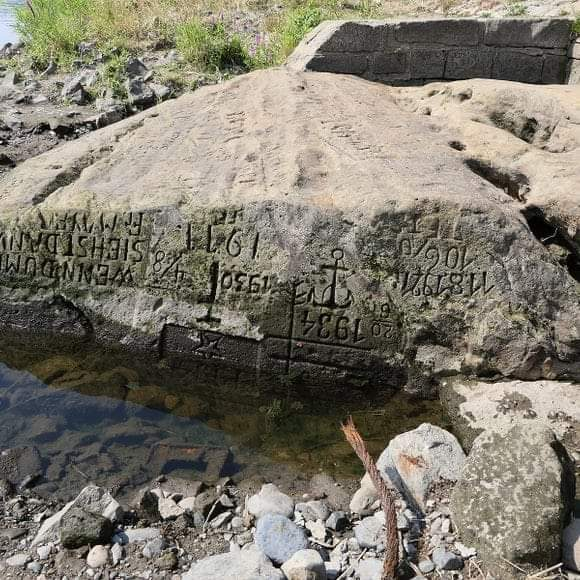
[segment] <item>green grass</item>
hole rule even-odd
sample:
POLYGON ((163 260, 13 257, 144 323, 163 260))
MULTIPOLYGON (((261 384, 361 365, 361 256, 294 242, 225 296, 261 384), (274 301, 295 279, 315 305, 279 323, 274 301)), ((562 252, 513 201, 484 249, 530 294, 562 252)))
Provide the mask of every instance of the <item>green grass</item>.
POLYGON ((222 70, 236 67, 244 69, 250 68, 251 60, 245 43, 238 34, 228 34, 223 23, 204 23, 198 18, 194 18, 178 26, 176 30, 175 43, 178 50, 187 62, 196 66, 201 70, 211 72, 217 70, 222 70))
POLYGON ((577 17, 574 22, 572 26, 572 32, 575 34, 580 35, 580 17, 577 17))

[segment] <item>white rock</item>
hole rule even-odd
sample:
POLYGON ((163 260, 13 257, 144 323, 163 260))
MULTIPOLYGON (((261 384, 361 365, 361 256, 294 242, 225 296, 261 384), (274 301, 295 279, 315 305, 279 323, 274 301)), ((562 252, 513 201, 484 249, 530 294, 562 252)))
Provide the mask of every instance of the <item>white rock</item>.
POLYGON ((123 548, 120 544, 116 543, 114 543, 111 548, 111 557, 113 565, 114 566, 118 564, 123 557, 124 553, 124 549, 123 548))
POLYGON ((161 537, 161 531, 157 528, 136 528, 134 529, 129 529, 119 532, 113 536, 112 541, 113 543, 117 543, 123 545, 135 542, 144 542, 161 537))
POLYGON ((374 548, 383 541, 383 525, 379 519, 372 516, 363 519, 354 528, 355 537, 360 547, 365 548, 374 548))
POLYGON ((465 454, 455 437, 450 433, 439 427, 425 423, 413 430, 399 435, 391 440, 388 446, 378 459, 377 465, 384 479, 393 483, 399 490, 407 501, 415 502, 419 507, 423 507, 429 487, 440 479, 455 481, 459 478, 465 461, 465 454))
POLYGON ((361 487, 356 491, 351 500, 349 507, 352 513, 360 515, 366 515, 370 514, 372 510, 372 506, 378 498, 378 495, 374 487, 361 487))
POLYGON ((108 547, 100 545, 95 545, 89 552, 87 558, 87 565, 92 568, 99 568, 104 566, 108 564, 109 558, 109 551, 108 547))
POLYGON ((182 580, 284 580, 284 574, 276 569, 262 551, 252 544, 240 549, 236 544, 231 544, 229 553, 217 555, 205 558, 197 562, 190 570, 182 576, 182 580))
POLYGON ((371 558, 360 561, 356 568, 356 569, 359 580, 382 580, 383 564, 381 560, 374 558, 371 558))
POLYGON ((308 549, 296 552, 292 557, 283 564, 281 568, 288 580, 326 580, 327 576, 325 566, 321 556, 317 551, 308 549))
POLYGON ((218 516, 211 520, 210 525, 212 528, 217 529, 221 527, 227 523, 232 517, 232 513, 230 512, 225 512, 223 513, 218 515, 218 516))
POLYGON ((318 520, 316 521, 310 521, 306 522, 305 527, 310 531, 312 536, 316 539, 323 542, 326 538, 326 527, 323 521, 318 520))
POLYGON ((178 502, 178 506, 180 507, 184 510, 194 511, 195 507, 195 497, 187 497, 178 502))
POLYGON ((258 518, 268 513, 280 514, 288 518, 292 518, 294 511, 294 501, 288 496, 279 491, 277 487, 273 484, 264 484, 259 493, 249 498, 247 505, 248 512, 258 518))
POLYGON ((173 499, 169 498, 160 498, 158 505, 160 514, 163 520, 173 519, 181 515, 185 512, 184 508, 178 505, 173 499))
POLYGON ((28 555, 23 553, 19 553, 12 556, 6 559, 6 564, 11 567, 24 567, 27 563, 31 561, 31 559, 28 555))
POLYGON ((575 571, 580 572, 580 519, 574 519, 565 529, 563 535, 563 561, 565 566, 575 571))
POLYGON ((37 549, 37 553, 39 560, 44 561, 48 559, 52 551, 52 544, 46 544, 48 545, 39 546, 37 549))
POLYGON ((335 560, 332 560, 328 562, 323 562, 326 570, 326 576, 327 580, 336 580, 340 576, 342 569, 340 562, 335 560))

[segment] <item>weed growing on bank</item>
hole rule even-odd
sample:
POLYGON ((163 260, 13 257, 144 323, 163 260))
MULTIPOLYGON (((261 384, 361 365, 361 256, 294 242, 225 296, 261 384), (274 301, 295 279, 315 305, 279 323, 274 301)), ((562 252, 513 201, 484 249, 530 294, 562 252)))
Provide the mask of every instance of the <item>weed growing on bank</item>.
POLYGON ((27 53, 39 70, 54 61, 63 70, 71 69, 74 63, 83 59, 79 47, 89 42, 107 58, 120 52, 135 54, 149 49, 176 48, 182 56, 186 64, 205 72, 223 71, 232 68, 247 70, 281 64, 307 33, 324 20, 336 18, 367 18, 380 16, 375 0, 365 0, 347 9, 343 0, 312 0, 305 2, 297 0, 280 5, 269 0, 29 0, 28 4, 15 9, 17 31, 25 43, 27 53))

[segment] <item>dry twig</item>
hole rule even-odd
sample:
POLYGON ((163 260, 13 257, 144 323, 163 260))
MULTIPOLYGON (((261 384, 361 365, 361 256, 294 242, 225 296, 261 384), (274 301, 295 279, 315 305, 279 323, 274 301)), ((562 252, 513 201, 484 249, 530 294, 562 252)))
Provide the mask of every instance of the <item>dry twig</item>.
POLYGON ((385 515, 386 538, 385 547, 385 557, 382 576, 383 580, 394 580, 398 564, 399 552, 399 544, 397 528, 397 519, 395 505, 395 498, 393 492, 388 488, 380 474, 372 457, 367 450, 365 443, 355 425, 351 416, 346 423, 340 426, 347 440, 363 464, 373 483, 378 493, 383 511, 385 515))

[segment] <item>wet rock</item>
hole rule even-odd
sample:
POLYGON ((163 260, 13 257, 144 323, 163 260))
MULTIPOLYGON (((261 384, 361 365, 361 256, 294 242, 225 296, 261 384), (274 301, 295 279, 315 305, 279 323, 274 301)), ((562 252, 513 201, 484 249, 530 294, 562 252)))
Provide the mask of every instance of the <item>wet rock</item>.
POLYGON ((82 508, 73 507, 63 515, 60 525, 60 539, 62 544, 65 548, 74 549, 87 545, 104 544, 109 542, 113 533, 114 527, 112 522, 107 518, 99 514, 88 511, 82 508))
POLYGON ((408 501, 415 503, 419 508, 423 508, 429 487, 441 479, 455 481, 459 478, 465 461, 465 454, 454 436, 440 427, 425 423, 413 430, 399 435, 391 440, 386 450, 382 453, 377 462, 377 466, 384 479, 392 483, 408 501))
POLYGON ((577 572, 580 572, 580 519, 573 519, 571 523, 565 528, 563 535, 563 547, 562 545, 563 562, 566 567, 577 572))
POLYGON ((255 540, 258 547, 273 561, 278 564, 282 564, 292 557, 295 553, 308 547, 308 541, 304 529, 298 526, 287 518, 279 514, 271 513, 267 513, 258 520, 256 528, 255 540))
POLYGON ((360 521, 354 528, 355 537, 359 545, 363 548, 375 548, 384 541, 383 525, 379 518, 373 516, 369 516, 360 521))
POLYGON ((461 479, 452 492, 452 513, 462 541, 476 549, 480 558, 500 577, 513 571, 505 563, 504 559, 521 566, 533 566, 543 569, 559 562, 561 550, 561 534, 571 512, 574 499, 574 484, 573 465, 566 451, 549 429, 533 422, 525 422, 515 426, 505 434, 485 432, 477 437, 465 465, 461 479))
POLYGON ((98 568, 106 566, 109 562, 110 554, 109 548, 105 546, 101 545, 95 545, 89 552, 87 558, 87 565, 91 568, 98 568))
POLYGON ((194 564, 190 571, 182 576, 182 580, 284 580, 284 574, 275 568, 263 552, 256 546, 252 545, 247 548, 241 549, 235 545, 231 545, 231 551, 225 554, 221 554, 205 558, 194 564))
POLYGON ((317 551, 313 550, 302 550, 297 552, 288 560, 282 565, 281 569, 288 580, 326 580, 327 576, 323 559, 317 551))
POLYGON ((338 485, 336 481, 330 476, 327 474, 323 473, 314 475, 310 482, 310 488, 313 496, 317 498, 326 498, 326 501, 333 510, 347 510, 349 507, 350 497, 348 493, 338 485))
POLYGON ((158 506, 159 498, 146 488, 145 488, 138 491, 132 501, 132 505, 135 509, 140 518, 147 518, 155 521, 160 518, 159 505, 158 506))
POLYGON ((438 570, 448 571, 455 570, 459 570, 463 568, 463 562, 462 558, 453 553, 446 550, 442 547, 436 547, 432 554, 432 560, 438 570))
POLYGON ((280 491, 275 485, 270 483, 263 485, 259 493, 249 498, 247 506, 248 512, 258 519, 267 514, 279 514, 288 518, 292 517, 294 512, 294 501, 288 496, 280 491))
POLYGON ((11 567, 24 567, 27 563, 31 561, 30 555, 24 553, 20 553, 12 556, 6 559, 6 564, 11 567))
POLYGON ((28 476, 36 475, 42 472, 42 462, 40 454, 37 448, 29 446, 8 449, 0 452, 0 477, 7 479, 13 484, 18 485, 28 476))

